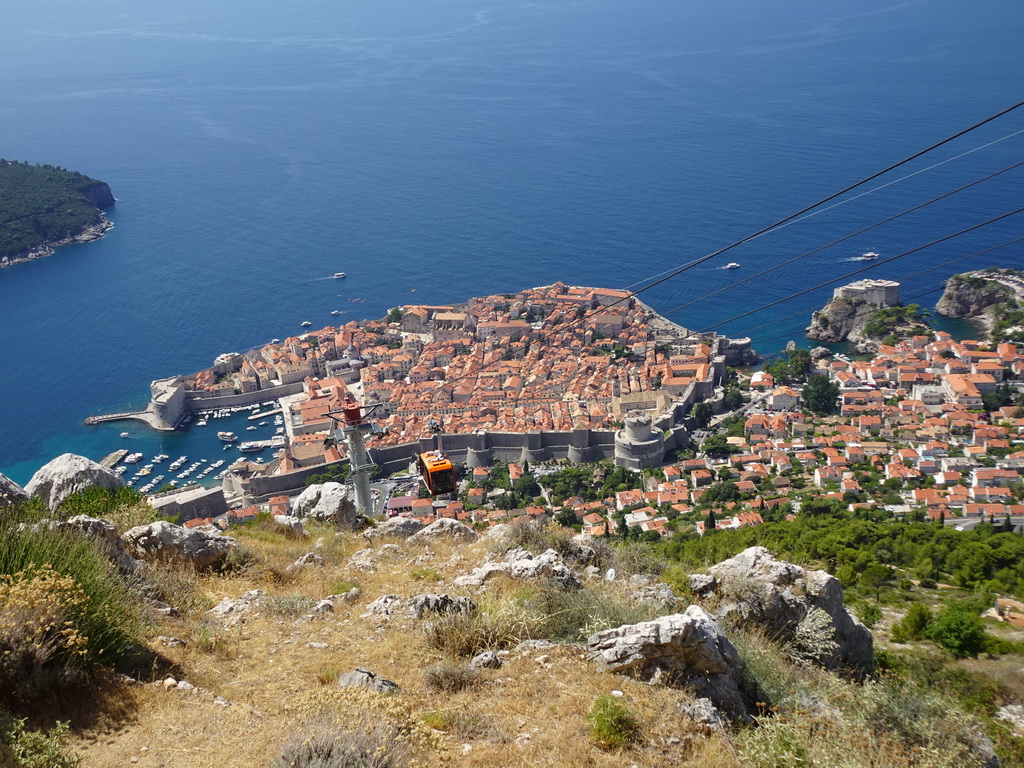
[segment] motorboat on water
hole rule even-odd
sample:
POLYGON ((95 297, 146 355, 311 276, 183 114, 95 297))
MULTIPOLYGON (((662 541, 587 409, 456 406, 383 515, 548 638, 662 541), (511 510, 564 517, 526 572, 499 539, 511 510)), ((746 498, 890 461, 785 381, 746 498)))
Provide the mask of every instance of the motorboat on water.
POLYGON ((236 434, 232 432, 226 431, 222 431, 217 433, 218 438, 222 441, 227 442, 234 442, 238 439, 236 434))
POLYGON ((863 260, 874 260, 879 258, 880 254, 876 252, 870 251, 862 254, 860 258, 863 260))
POLYGON ((121 432, 120 435, 121 438, 129 438, 130 436, 128 432, 121 432))
POLYGON ((337 272, 333 274, 334 279, 342 279, 346 277, 347 276, 345 272, 337 272))
POLYGON ((306 320, 308 321, 302 321, 300 325, 303 327, 308 327, 312 325, 311 321, 306 320))
POLYGON ((741 264, 734 262, 729 262, 725 267, 725 269, 733 269, 740 268, 741 264))
POLYGON ((331 315, 336 315, 334 316, 340 315, 340 310, 333 310, 332 312, 331 310, 331 315))

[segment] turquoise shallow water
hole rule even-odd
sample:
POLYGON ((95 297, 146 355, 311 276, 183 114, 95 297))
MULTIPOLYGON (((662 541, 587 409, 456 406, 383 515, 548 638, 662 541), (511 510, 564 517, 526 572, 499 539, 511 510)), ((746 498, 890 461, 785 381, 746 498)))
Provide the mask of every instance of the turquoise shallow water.
MULTIPOLYGON (((391 306, 415 300, 436 303, 556 281, 621 286, 706 253, 1021 98, 1024 53, 1018 44, 1024 9, 1017 0, 991 0, 983 11, 954 0, 832 2, 736 0, 677 0, 496 3, 479 0, 312 0, 295 5, 252 0, 211 4, 188 0, 159 8, 119 1, 8 0, 0 33, 0 156, 71 167, 109 182, 119 202, 110 215, 117 227, 101 242, 63 249, 52 257, 0 272, 0 470, 21 482, 50 457, 66 449, 98 457, 127 441, 143 452, 211 458, 221 450, 210 430, 162 437, 131 426, 84 428, 80 420, 99 409, 142 403, 152 378, 198 369, 223 351, 240 350, 299 331, 299 322, 381 316, 391 306), (346 282, 325 279, 339 269, 350 273, 346 282)), ((1021 135, 742 247, 644 295, 663 311, 905 207, 1022 158, 1021 135)), ((1021 176, 1011 175, 671 317, 698 329, 852 269, 845 259, 872 248, 887 256, 1014 207, 1023 196, 1021 176)), ((878 276, 895 279, 1023 233, 1012 219, 1002 226, 880 268, 878 276)), ((824 302, 826 289, 722 329, 734 334, 824 302)), ((1024 115, 1009 118, 938 154, 940 160, 1024 128, 1024 115)), ((764 350, 778 349, 804 322, 799 318, 752 331, 764 350)), ((1021 262, 1020 249, 962 265, 1021 262)), ((925 290, 942 272, 911 279, 909 287, 925 290)))

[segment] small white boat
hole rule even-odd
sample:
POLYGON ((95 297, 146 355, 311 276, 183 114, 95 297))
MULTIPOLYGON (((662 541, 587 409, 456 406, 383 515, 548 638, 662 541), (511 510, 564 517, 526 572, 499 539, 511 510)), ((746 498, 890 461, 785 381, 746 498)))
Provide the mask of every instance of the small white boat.
POLYGON ((729 262, 725 267, 725 269, 733 269, 740 268, 741 264, 734 262, 729 262))
POLYGON ((128 432, 121 432, 120 435, 121 438, 129 438, 130 436, 128 432))
POLYGON ((306 320, 308 321, 304 321, 299 324, 303 327, 308 327, 312 325, 311 321, 306 320))
POLYGON ((880 254, 876 252, 870 251, 862 254, 860 258, 863 260, 874 260, 879 258, 880 254))
POLYGON ((331 310, 331 315, 336 315, 334 316, 340 315, 340 310, 333 310, 332 312, 331 310))
POLYGON ((332 276, 336 279, 342 279, 346 277, 347 276, 345 272, 337 272, 332 276))

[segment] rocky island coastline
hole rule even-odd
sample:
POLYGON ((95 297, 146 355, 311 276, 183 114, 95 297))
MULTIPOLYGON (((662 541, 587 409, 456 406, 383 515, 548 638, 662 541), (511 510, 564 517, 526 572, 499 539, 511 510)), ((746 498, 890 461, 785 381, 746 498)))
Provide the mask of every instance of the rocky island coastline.
POLYGON ((1024 273, 1010 269, 989 268, 955 275, 947 280, 943 294, 936 306, 936 312, 947 317, 965 319, 980 325, 987 340, 1019 328, 1021 320, 1019 306, 1020 295, 1024 290, 1024 273))
POLYGON ((111 207, 116 202, 108 184, 76 172, 50 165, 36 165, 0 159, 0 268, 50 255, 60 246, 89 242, 103 237, 113 226, 102 210, 111 207))
POLYGON ((823 308, 812 315, 812 321, 806 333, 807 337, 819 341, 835 343, 848 341, 856 345, 857 351, 863 353, 875 352, 889 338, 931 332, 921 317, 919 306, 914 304, 904 306, 900 304, 899 283, 887 280, 865 279, 835 289, 833 297, 823 308))

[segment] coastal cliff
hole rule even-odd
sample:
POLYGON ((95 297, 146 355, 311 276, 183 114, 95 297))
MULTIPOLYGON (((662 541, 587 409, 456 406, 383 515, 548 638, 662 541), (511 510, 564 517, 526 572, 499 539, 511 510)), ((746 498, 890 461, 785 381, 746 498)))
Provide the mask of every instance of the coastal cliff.
POLYGON ((1024 271, 1001 268, 988 268, 983 270, 955 275, 948 280, 943 294, 937 306, 937 311, 945 316, 965 319, 979 323, 984 330, 977 337, 982 340, 993 341, 1017 340, 1024 332, 1024 310, 1020 307, 1024 294, 1024 271))
POLYGON ((806 333, 807 337, 815 340, 834 343, 847 341, 855 343, 859 352, 877 351, 879 344, 891 336, 931 333, 930 329, 921 317, 919 306, 915 304, 899 307, 878 308, 875 304, 856 298, 835 298, 827 303, 823 308, 812 315, 812 322, 806 333))
POLYGON ((49 165, 33 165, 0 159, 0 267, 48 255, 61 245, 86 242, 102 237, 112 226, 101 211, 116 203, 110 188, 106 183, 76 172, 49 165))

